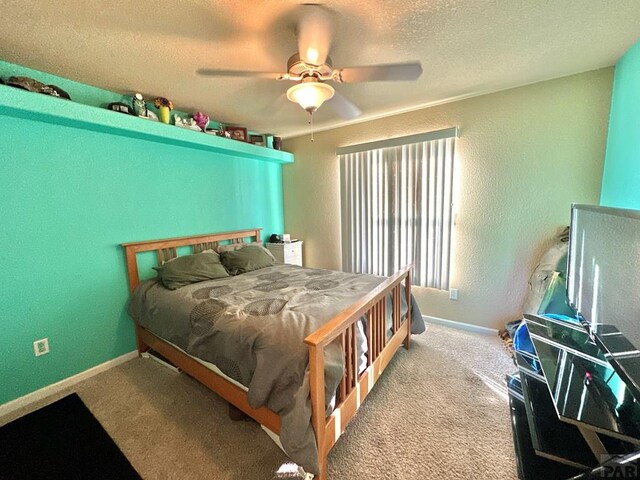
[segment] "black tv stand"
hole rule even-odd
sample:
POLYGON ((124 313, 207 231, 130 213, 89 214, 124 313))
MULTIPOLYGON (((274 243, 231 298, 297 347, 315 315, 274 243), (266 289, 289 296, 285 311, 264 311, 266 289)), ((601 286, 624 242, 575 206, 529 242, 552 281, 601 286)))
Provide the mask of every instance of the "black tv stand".
POLYGON ((539 316, 524 315, 536 354, 516 351, 514 356, 519 370, 507 378, 514 441, 519 478, 523 480, 549 480, 615 478, 640 478, 640 404, 636 399, 634 386, 629 387, 618 372, 618 364, 610 359, 616 356, 596 342, 583 325, 539 316))

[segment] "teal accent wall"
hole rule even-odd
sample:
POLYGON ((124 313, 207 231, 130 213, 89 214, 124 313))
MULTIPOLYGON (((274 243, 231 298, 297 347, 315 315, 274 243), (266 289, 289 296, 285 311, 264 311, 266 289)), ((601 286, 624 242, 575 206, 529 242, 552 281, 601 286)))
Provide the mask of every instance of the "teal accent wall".
MULTIPOLYGON (((0 304, 0 404, 21 396, 136 349, 132 322, 126 312, 128 294, 124 256, 119 244, 124 242, 257 227, 262 227, 264 236, 283 230, 282 172, 279 164, 250 159, 218 155, 203 151, 42 122, 0 115, 1 144, 0 151, 0 262, 2 269, 0 304), (31 342, 48 336, 51 350, 49 354, 35 358, 31 342)), ((98 89, 55 77, 47 80, 65 89, 76 99, 87 96, 100 104, 120 96, 108 91, 101 97, 98 89)), ((10 76, 10 64, 1 63, 0 76, 10 76)), ((39 71, 29 75, 38 78, 39 71)))
POLYGON ((600 203, 606 206, 640 209, 640 40, 619 60, 615 67, 612 100, 600 203))

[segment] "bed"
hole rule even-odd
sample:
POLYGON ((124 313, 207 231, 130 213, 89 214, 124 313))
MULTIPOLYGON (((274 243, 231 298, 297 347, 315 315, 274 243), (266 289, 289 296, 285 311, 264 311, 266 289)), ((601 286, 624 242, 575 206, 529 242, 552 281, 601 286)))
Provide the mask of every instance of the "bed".
POLYGON ((153 349, 279 437, 285 451, 294 461, 322 480, 327 479, 327 455, 399 347, 409 348, 411 334, 423 331, 424 325, 411 295, 410 265, 388 278, 304 268, 290 265, 277 265, 227 278, 196 283, 171 291, 154 278, 142 280, 138 257, 145 252, 155 252, 155 263, 160 265, 185 253, 200 253, 222 245, 261 242, 261 229, 238 231, 123 244, 132 299, 129 310, 135 324, 138 352, 153 349))

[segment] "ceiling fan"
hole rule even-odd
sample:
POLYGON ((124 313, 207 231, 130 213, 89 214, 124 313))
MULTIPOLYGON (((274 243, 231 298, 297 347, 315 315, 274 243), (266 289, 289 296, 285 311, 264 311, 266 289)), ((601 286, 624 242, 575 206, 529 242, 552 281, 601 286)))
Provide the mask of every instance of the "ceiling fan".
POLYGON ((356 67, 334 68, 329 55, 332 42, 333 25, 329 13, 323 6, 316 4, 303 4, 301 8, 301 13, 297 26, 298 52, 289 58, 286 73, 276 73, 252 71, 209 69, 199 69, 197 73, 204 76, 249 77, 293 81, 297 83, 289 88, 286 95, 289 100, 298 104, 310 114, 310 124, 313 113, 326 101, 342 118, 351 119, 358 117, 362 112, 351 102, 335 90, 333 86, 325 82, 352 83, 375 81, 415 81, 422 73, 422 67, 419 62, 401 63, 356 67))

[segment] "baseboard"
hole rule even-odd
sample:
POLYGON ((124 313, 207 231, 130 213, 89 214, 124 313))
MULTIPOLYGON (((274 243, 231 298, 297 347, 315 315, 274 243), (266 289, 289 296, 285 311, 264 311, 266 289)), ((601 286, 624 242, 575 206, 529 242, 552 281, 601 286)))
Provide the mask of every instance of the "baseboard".
POLYGON ((0 405, 0 417, 35 402, 54 394, 78 383, 84 380, 135 358, 139 355, 137 351, 132 351, 67 378, 47 386, 28 394, 0 405))
POLYGON ((499 330, 466 323, 424 315, 422 316, 425 322, 443 325, 446 326, 462 330, 478 333, 489 335, 497 335, 498 331, 499 330))

